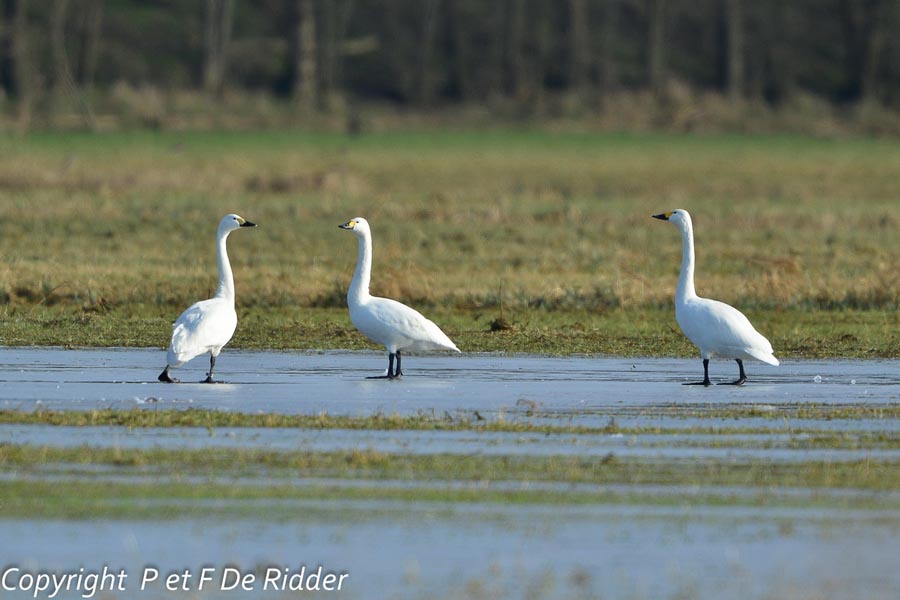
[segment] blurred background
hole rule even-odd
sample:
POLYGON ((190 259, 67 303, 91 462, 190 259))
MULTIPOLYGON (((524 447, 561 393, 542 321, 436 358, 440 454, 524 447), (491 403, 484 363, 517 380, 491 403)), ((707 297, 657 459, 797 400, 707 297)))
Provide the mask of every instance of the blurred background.
POLYGON ((555 2, 525 0, 163 0, 150 3, 131 0, 0 0, 0 112, 4 129, 213 128, 258 128, 293 124, 356 131, 392 124, 395 118, 465 123, 529 120, 550 124, 572 122, 591 129, 692 130, 900 133, 900 37, 900 2, 894 0, 563 0, 555 2))
MULTIPOLYGON (((741 306, 785 352, 896 354, 900 346, 883 334, 900 321, 900 247, 897 243, 900 151, 900 0, 562 0, 550 3, 530 0, 164 0, 0 0, 0 312, 22 331, 6 330, 6 343, 163 345, 174 314, 215 290, 213 234, 221 215, 234 211, 265 226, 235 240, 232 255, 245 316, 235 344, 307 348, 362 343, 345 316, 345 292, 356 261, 356 241, 335 226, 360 215, 373 225, 376 252, 373 291, 427 310, 452 332, 484 332, 496 320, 540 329, 562 314, 592 336, 581 351, 615 353, 650 352, 644 342, 655 337, 680 345, 664 351, 689 355, 694 351, 669 325, 680 256, 680 238, 649 215, 678 207, 694 214, 701 293, 741 306), (313 318, 344 337, 305 339, 282 325, 313 318), (842 331, 810 336, 810 327, 836 327, 834 313, 865 312, 842 331), (608 334, 610 318, 623 325, 621 348, 608 334), (846 335, 850 348, 818 343, 846 335)), ((548 341, 538 337, 524 351, 548 351, 548 341)))

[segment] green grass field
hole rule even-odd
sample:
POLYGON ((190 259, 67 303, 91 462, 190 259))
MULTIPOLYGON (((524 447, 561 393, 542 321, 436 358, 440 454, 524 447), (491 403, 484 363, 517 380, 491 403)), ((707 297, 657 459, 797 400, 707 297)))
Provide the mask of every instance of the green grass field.
POLYGON ((691 355, 694 351, 677 330, 671 304, 680 261, 680 238, 675 227, 650 219, 651 214, 679 207, 692 211, 697 241, 697 292, 735 304, 772 340, 780 356, 897 356, 900 245, 897 241, 900 141, 869 139, 821 139, 780 136, 685 136, 488 131, 484 132, 400 132, 349 137, 324 132, 51 134, 0 138, 0 292, 3 344, 165 346, 171 323, 188 304, 209 296, 215 287, 214 233, 219 217, 234 210, 261 226, 231 236, 229 251, 235 271, 240 324, 232 346, 260 348, 371 348, 353 329, 341 304, 356 260, 356 239, 336 226, 354 215, 368 217, 374 232, 373 292, 403 300, 428 313, 467 351, 488 350, 636 355, 691 355), (491 324, 501 318, 514 328, 491 333, 491 324))
MULTIPOLYGON (((209 516, 202 500, 339 499, 376 499, 403 502, 482 502, 512 504, 684 504, 684 493, 677 490, 653 494, 597 488, 588 491, 574 487, 549 488, 533 484, 548 483, 641 486, 703 486, 705 493, 690 500, 705 505, 750 505, 897 510, 896 498, 875 493, 897 489, 900 466, 896 461, 849 461, 813 460, 800 463, 747 459, 713 458, 687 460, 568 456, 412 455, 383 453, 371 450, 321 452, 244 449, 143 450, 82 447, 67 449, 8 444, 0 447, 0 467, 15 472, 16 477, 0 482, 4 513, 9 518, 146 518, 164 508, 168 516, 209 516), (780 497, 773 493, 781 488, 868 490, 872 495, 848 497, 825 493, 812 499, 780 497), (742 485, 755 491, 750 495, 737 495, 726 488, 742 485), (498 482, 519 484, 507 490, 477 486, 498 482), (56 475, 67 478, 66 485, 40 479, 56 475), (120 481, 102 481, 110 473, 122 476, 120 481), (353 481, 364 485, 342 486, 342 481, 353 481), (204 485, 191 484, 191 479, 202 478, 204 485), (401 482, 418 482, 414 487, 403 486, 401 482), (308 479, 298 485, 297 477, 308 479), (453 487, 462 482, 469 486, 453 487)), ((244 514, 254 509, 244 505, 244 514)))

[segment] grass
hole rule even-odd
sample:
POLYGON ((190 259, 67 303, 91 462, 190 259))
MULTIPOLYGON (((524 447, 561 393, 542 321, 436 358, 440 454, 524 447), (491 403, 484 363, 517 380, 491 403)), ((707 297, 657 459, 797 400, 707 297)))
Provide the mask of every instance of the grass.
POLYGON ((898 508, 889 497, 876 495, 848 496, 826 493, 834 489, 889 491, 900 485, 900 462, 875 460, 780 462, 760 460, 708 459, 670 460, 607 457, 599 459, 565 456, 403 455, 360 450, 345 452, 281 452, 253 449, 164 450, 152 449, 55 448, 8 444, 0 446, 0 468, 17 476, 0 482, 0 508, 7 517, 54 518, 131 518, 155 516, 163 508, 168 515, 208 516, 217 510, 248 512, 255 507, 240 502, 270 500, 379 500, 424 503, 484 502, 510 504, 600 504, 681 505, 687 500, 683 488, 698 488, 689 501, 706 505, 774 505, 808 507, 898 508), (822 490, 811 497, 793 497, 772 492, 790 489, 822 490), (642 493, 639 486, 663 486, 660 492, 642 493), (537 485, 548 483, 585 484, 590 487, 537 485), (607 486, 638 486, 633 490, 613 490, 607 486), (30 478, 30 473, 41 478, 49 476, 67 483, 30 478), (751 490, 750 494, 734 494, 735 486, 751 490), (417 482, 412 487, 401 482, 417 482))
MULTIPOLYGON (((611 355, 631 357, 697 356, 697 350, 678 330, 672 307, 620 309, 598 312, 587 310, 506 309, 503 314, 511 329, 491 331, 498 309, 459 309, 438 306, 427 313, 467 352, 519 352, 561 355, 611 355)), ((869 358, 900 357, 900 312, 883 310, 857 311, 783 311, 747 310, 748 315, 759 329, 766 332, 781 358, 869 358)), ((3 326, 0 343, 11 346, 46 345, 69 347, 165 347, 171 334, 171 318, 140 316, 130 307, 97 313, 67 306, 55 306, 38 310, 0 309, 3 326)), ((352 325, 345 308, 278 307, 267 309, 257 307, 239 311, 239 327, 228 347, 251 349, 383 349, 364 338, 352 325)))
POLYGON ((735 404, 683 407, 665 405, 623 408, 610 415, 606 426, 546 422, 538 407, 488 415, 482 420, 470 414, 438 417, 430 414, 353 416, 253 414, 193 409, 180 410, 0 411, 0 423, 33 426, 205 428, 214 436, 219 428, 292 428, 300 439, 323 429, 402 431, 467 431, 476 436, 496 433, 574 436, 624 436, 643 446, 660 449, 661 455, 644 457, 618 456, 614 450, 602 456, 490 454, 421 454, 360 449, 332 451, 274 450, 263 448, 135 448, 80 446, 60 447, 5 443, 0 449, 0 509, 9 518, 156 518, 162 511, 171 517, 256 517, 262 504, 269 518, 296 513, 301 502, 304 511, 342 510, 337 501, 376 501, 379 510, 402 511, 405 504, 424 510, 442 510, 459 503, 656 506, 756 506, 798 508, 896 510, 900 507, 889 493, 900 486, 900 461, 877 453, 900 449, 900 436, 889 427, 885 430, 818 429, 813 422, 794 427, 792 419, 892 421, 900 417, 900 406, 888 405, 796 403, 777 407, 735 404), (665 449, 696 448, 714 449, 803 451, 828 450, 872 451, 865 458, 847 461, 806 455, 780 460, 731 456, 678 458, 665 455, 665 449), (684 427, 621 427, 615 417, 695 418, 698 423, 684 427), (832 490, 863 492, 845 495, 832 490), (745 425, 747 418, 763 421, 745 425))
MULTIPOLYGON (((658 460, 609 456, 603 459, 566 456, 405 455, 366 450, 339 452, 280 451, 210 448, 195 450, 96 448, 57 448, 7 444, 0 447, 0 469, 14 472, 17 478, 0 482, 3 509, 44 516, 55 497, 91 499, 96 503, 115 496, 100 477, 111 474, 120 476, 110 484, 129 490, 126 500, 178 499, 207 500, 286 498, 417 500, 435 502, 571 503, 598 502, 609 490, 586 490, 575 487, 530 487, 537 483, 690 487, 703 486, 714 497, 717 488, 743 487, 765 492, 781 488, 836 489, 887 491, 900 486, 900 462, 866 459, 855 461, 816 460, 799 462, 721 459, 658 460), (22 498, 18 510, 16 497, 43 484, 57 488, 57 492, 28 508, 22 498), (62 486, 28 478, 29 472, 43 477, 54 475, 73 482, 62 486), (494 487, 498 481, 522 484, 514 488, 494 487), (352 480, 355 484, 349 487, 326 482, 352 480), (417 482, 415 486, 398 486, 396 482, 417 482), (96 467, 105 466, 114 470, 101 472, 96 467), (88 471, 78 471, 78 466, 91 466, 88 471), (81 488, 93 488, 92 492, 79 493, 81 488), (302 486, 291 482, 303 477, 302 486)), ((665 504, 684 497, 684 492, 675 489, 663 495, 665 504)), ((717 503, 753 503, 752 495, 745 498, 718 499, 717 503)), ((880 505, 888 499, 871 498, 880 505)))
MULTIPOLYGON (((775 422, 791 431, 801 430, 791 425, 791 420, 895 420, 900 418, 900 404, 828 404, 804 402, 793 404, 764 405, 744 404, 718 404, 701 407, 677 404, 633 407, 624 406, 613 410, 585 413, 594 416, 606 416, 611 420, 603 427, 580 425, 569 422, 570 413, 564 415, 567 423, 559 425, 532 422, 531 417, 546 419, 554 416, 542 414, 539 406, 504 411, 486 418, 472 414, 438 416, 424 412, 408 415, 378 413, 364 416, 334 415, 323 412, 314 415, 267 413, 245 413, 198 409, 117 409, 109 408, 73 411, 61 410, 37 410, 29 412, 0 409, 0 424, 17 424, 84 427, 111 426, 134 428, 202 427, 207 428, 227 427, 367 430, 470 431, 561 434, 664 433, 753 433, 753 428, 714 425, 708 426, 667 428, 654 427, 626 428, 616 424, 616 417, 629 417, 728 421, 752 418, 758 418, 775 422)), ((767 427, 760 432, 770 433, 772 429, 767 427)))
MULTIPOLYGON (((301 438, 322 429, 408 431, 468 431, 475 435, 495 433, 585 436, 654 436, 640 440, 641 446, 660 449, 661 455, 644 457, 617 456, 614 450, 603 456, 487 454, 412 454, 363 449, 331 451, 273 450, 262 448, 135 448, 78 446, 59 447, 6 443, 0 449, 0 509, 9 518, 156 518, 161 510, 171 517, 256 517, 262 502, 268 518, 296 513, 298 502, 313 502, 312 511, 343 510, 334 501, 381 501, 379 510, 402 511, 405 503, 429 511, 459 503, 655 506, 756 506, 796 508, 900 510, 891 492, 900 486, 900 461, 877 453, 900 449, 900 436, 894 431, 817 430, 814 425, 793 426, 790 420, 892 420, 900 417, 897 406, 804 404, 786 405, 774 411, 752 405, 717 405, 690 408, 686 417, 701 421, 689 427, 620 427, 612 415, 606 427, 531 422, 532 417, 542 418, 538 408, 506 417, 493 415, 482 421, 466 415, 443 419, 424 414, 358 416, 253 414, 198 410, 0 411, 0 424, 94 427, 183 427, 208 429, 210 436, 225 427, 293 428, 301 438), (731 456, 678 458, 664 455, 666 449, 692 448, 753 450, 871 450, 864 459, 844 460, 804 455, 780 460, 731 456), (745 418, 764 418, 773 424, 741 425, 745 418), (833 490, 864 492, 845 495, 833 490)), ((676 406, 624 407, 621 416, 673 416, 676 406)))
POLYGON ((232 346, 252 348, 371 348, 352 328, 341 304, 356 258, 355 239, 335 227, 349 217, 366 216, 373 225, 375 240, 374 292, 404 300, 427 312, 466 350, 685 356, 695 352, 676 330, 671 305, 681 253, 677 230, 648 216, 678 206, 693 211, 698 245, 698 291, 742 307, 783 356, 898 356, 898 229, 896 164, 900 163, 900 143, 894 140, 809 138, 788 136, 604 135, 518 131, 397 132, 348 137, 337 134, 288 131, 259 133, 186 133, 38 134, 23 138, 0 136, 0 272, 0 343, 75 346, 165 346, 171 322, 189 303, 208 296, 215 287, 213 232, 220 215, 236 210, 262 227, 232 236, 229 250, 236 273, 240 324, 232 346), (491 324, 501 319, 513 324, 511 330, 491 332, 491 324))
MULTIPOLYGON (((0 411, 0 424, 64 426, 72 427, 177 428, 204 428, 214 437, 218 428, 295 428, 300 436, 321 430, 371 431, 465 431, 481 434, 499 433, 568 436, 623 436, 637 443, 637 436, 654 436, 640 440, 640 446, 660 448, 708 448, 812 450, 900 450, 900 433, 880 430, 849 431, 840 429, 824 429, 811 425, 793 425, 792 419, 815 420, 900 419, 900 405, 835 405, 810 403, 770 410, 745 405, 717 407, 702 410, 679 406, 642 408, 635 411, 626 409, 610 414, 606 426, 593 426, 567 422, 559 424, 532 421, 531 417, 544 418, 538 410, 484 416, 471 414, 435 416, 426 414, 352 416, 320 414, 300 415, 236 413, 195 409, 177 410, 101 409, 81 411, 0 411), (641 426, 619 426, 615 417, 635 416, 636 411, 644 418, 674 417, 696 419, 702 423, 685 427, 641 426), (730 421, 754 417, 772 421, 771 425, 742 425, 730 421)), ((146 465, 145 459, 137 459, 135 465, 146 465)))
MULTIPOLYGON (((11 482, 0 481, 0 508, 7 518, 50 519, 158 519, 162 512, 168 519, 190 517, 201 519, 230 517, 256 519, 263 508, 269 521, 305 519, 314 520, 328 514, 348 522, 362 518, 371 520, 388 511, 408 515, 412 506, 418 511, 449 512, 448 504, 487 503, 520 506, 537 504, 563 506, 595 505, 632 506, 685 506, 684 494, 625 492, 605 490, 584 491, 522 488, 515 490, 464 488, 415 488, 374 485, 355 487, 328 485, 294 486, 290 485, 256 486, 208 482, 201 486, 176 481, 163 483, 122 483, 68 482, 63 486, 48 482, 23 481, 11 482), (344 503, 354 501, 389 502, 360 510, 344 503)), ((690 503, 705 506, 761 506, 769 508, 892 510, 898 508, 890 500, 877 497, 845 497, 822 494, 802 499, 780 496, 767 489, 749 496, 710 492, 691 494, 690 503)), ((893 517, 882 517, 888 526, 894 524, 893 517)))

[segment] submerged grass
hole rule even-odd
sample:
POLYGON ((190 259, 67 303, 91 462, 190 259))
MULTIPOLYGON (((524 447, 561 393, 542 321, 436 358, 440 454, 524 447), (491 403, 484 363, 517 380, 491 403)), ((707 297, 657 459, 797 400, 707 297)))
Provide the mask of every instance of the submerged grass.
MULTIPOLYGON (((828 430, 807 426, 799 427, 791 424, 789 416, 776 417, 766 410, 763 414, 776 423, 771 426, 745 426, 720 423, 687 427, 620 426, 611 414, 607 425, 548 424, 538 412, 526 411, 542 422, 535 422, 523 412, 511 416, 458 414, 439 417, 422 413, 415 415, 377 415, 358 417, 322 413, 315 415, 252 414, 199 410, 138 410, 101 409, 86 411, 0 411, 0 424, 9 424, 82 427, 168 428, 204 428, 213 436, 218 428, 295 428, 300 436, 315 430, 384 431, 465 431, 480 434, 500 433, 569 436, 624 436, 626 443, 655 448, 723 448, 769 450, 900 450, 900 432, 872 430, 866 431, 828 430)), ((851 406, 839 407, 821 405, 802 412, 805 420, 819 420, 875 418, 883 419, 900 417, 900 407, 851 406)), ((699 419, 732 420, 736 411, 723 412, 710 411, 719 416, 704 415, 699 419)), ((754 416, 752 407, 748 407, 747 416, 754 416)), ((138 459, 138 464, 144 464, 144 459, 138 459)))
POLYGON ((551 424, 533 421, 535 417, 542 420, 561 416, 567 420, 577 414, 542 413, 540 407, 515 407, 496 414, 476 415, 472 413, 438 415, 426 412, 409 415, 379 413, 365 416, 335 415, 322 412, 313 415, 268 413, 245 413, 198 409, 120 409, 108 408, 79 411, 39 410, 32 411, 0 410, 0 423, 82 427, 91 426, 119 426, 131 428, 154 427, 201 427, 208 428, 231 427, 366 430, 428 430, 533 433, 607 434, 618 433, 765 433, 807 430, 792 426, 791 420, 900 420, 900 403, 854 404, 829 404, 812 402, 774 405, 732 404, 703 406, 659 405, 643 407, 624 407, 599 413, 592 411, 590 415, 607 417, 610 421, 603 427, 569 423, 551 424), (726 421, 748 418, 760 418, 778 423, 774 427, 756 428, 719 424, 706 426, 666 428, 662 427, 622 427, 617 424, 616 417, 667 418, 726 421))
MULTIPOLYGON (((849 496, 818 494, 808 497, 793 497, 764 489, 750 495, 696 491, 687 498, 681 493, 604 490, 562 489, 500 489, 483 486, 461 487, 393 487, 389 485, 355 486, 351 487, 323 484, 253 486, 208 481, 201 485, 175 481, 151 483, 136 483, 76 481, 64 484, 35 481, 0 481, 0 508, 6 518, 53 519, 159 519, 162 513, 168 519, 189 517, 205 519, 229 517, 256 519, 263 509, 268 520, 315 519, 327 514, 338 515, 345 523, 362 518, 370 520, 386 513, 408 514, 413 507, 417 512, 452 513, 454 504, 483 503, 503 505, 547 505, 562 506, 599 505, 648 506, 753 506, 814 509, 898 510, 897 502, 873 494, 849 496), (362 507, 352 505, 354 501, 368 502, 362 507)), ((894 516, 876 516, 891 526, 895 524, 894 516)))
POLYGON ((362 451, 314 453, 235 449, 193 450, 68 448, 0 445, 0 471, 15 475, 0 482, 0 506, 7 517, 55 518, 156 517, 163 508, 167 515, 209 515, 218 510, 247 512, 259 505, 241 505, 241 501, 306 500, 357 500, 432 503, 477 502, 531 504, 629 503, 633 504, 778 505, 804 507, 900 508, 894 499, 874 492, 896 490, 900 482, 900 462, 867 460, 843 462, 813 461, 799 463, 725 459, 651 460, 608 456, 599 460, 565 456, 464 456, 443 454, 418 456, 362 451), (827 492, 840 488, 874 493, 845 496, 827 492), (823 490, 798 496, 780 493, 786 490, 823 490), (641 493, 640 486, 654 486, 653 493, 641 493), (341 485, 334 480, 353 481, 354 486, 341 485), (637 486, 632 490, 604 486, 637 486), (572 484, 586 484, 598 487, 568 486, 572 484), (730 492, 738 487, 749 493, 730 492), (559 487, 536 484, 565 484, 559 487), (79 466, 92 468, 78 472, 79 466))
POLYGON ((900 461, 865 459, 854 461, 815 460, 799 462, 760 460, 710 459, 654 459, 620 458, 611 453, 603 458, 568 456, 504 456, 440 454, 426 455, 391 454, 370 450, 355 450, 347 452, 272 451, 257 449, 135 449, 80 447, 64 448, 8 444, 0 447, 0 468, 19 471, 64 465, 104 465, 127 469, 140 468, 134 473, 164 475, 168 477, 253 477, 262 473, 271 478, 286 477, 345 478, 369 480, 563 482, 567 483, 685 485, 814 488, 846 488, 890 490, 900 487, 900 461))
POLYGON ((445 415, 440 417, 424 413, 412 415, 384 414, 361 416, 330 415, 324 412, 313 415, 302 415, 238 413, 197 409, 175 410, 145 410, 97 409, 85 411, 51 411, 43 410, 27 412, 0 409, 0 423, 19 424, 37 424, 59 426, 122 426, 130 428, 141 427, 203 427, 207 428, 232 427, 365 430, 424 430, 453 431, 474 430, 492 432, 579 433, 614 433, 620 430, 614 422, 604 427, 542 425, 520 421, 512 421, 501 418, 480 420, 473 415, 445 415))

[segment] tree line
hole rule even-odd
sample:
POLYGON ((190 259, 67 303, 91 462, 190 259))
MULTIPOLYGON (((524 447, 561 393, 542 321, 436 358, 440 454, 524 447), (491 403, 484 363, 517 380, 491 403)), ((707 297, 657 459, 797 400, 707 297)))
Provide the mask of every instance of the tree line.
POLYGON ((293 100, 300 111, 327 111, 348 100, 389 102, 428 110, 450 105, 510 106, 538 115, 552 98, 564 97, 586 110, 602 110, 605 98, 622 91, 645 91, 663 100, 674 82, 721 95, 730 102, 756 101, 776 106, 799 94, 809 94, 839 106, 870 102, 896 111, 900 106, 900 0, 189 0, 0 0, 0 81, 4 110, 27 122, 33 110, 52 111, 56 103, 76 101, 87 114, 97 96, 119 82, 162 89, 195 89, 217 98, 231 91, 263 92, 293 100))

